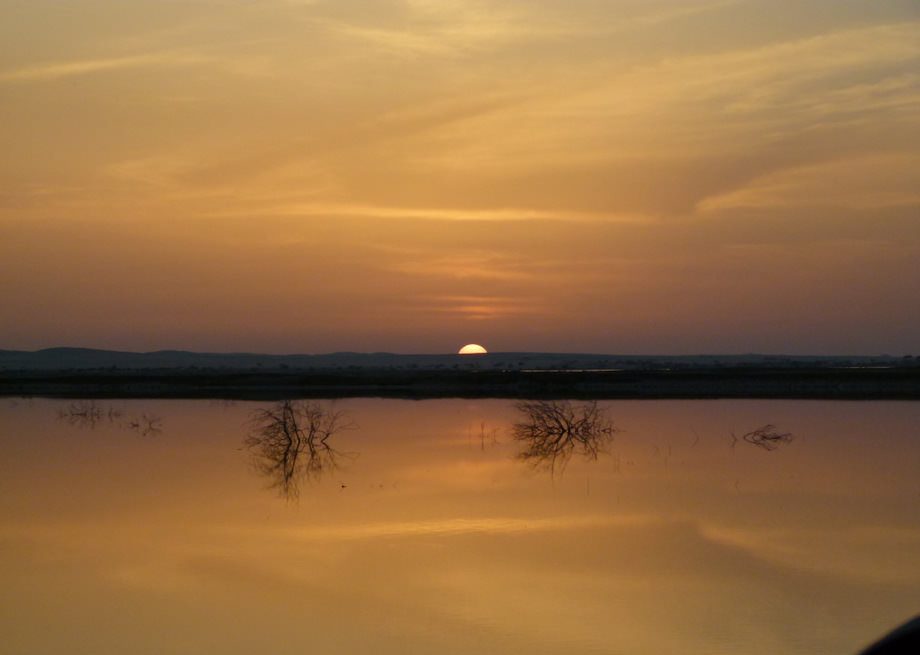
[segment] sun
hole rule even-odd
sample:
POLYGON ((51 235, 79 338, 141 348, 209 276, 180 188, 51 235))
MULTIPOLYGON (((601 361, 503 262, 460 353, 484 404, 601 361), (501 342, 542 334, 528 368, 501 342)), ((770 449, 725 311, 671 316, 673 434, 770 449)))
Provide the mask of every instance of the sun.
POLYGON ((482 346, 478 344, 467 344, 461 348, 457 353, 461 355, 486 354, 487 350, 482 346))

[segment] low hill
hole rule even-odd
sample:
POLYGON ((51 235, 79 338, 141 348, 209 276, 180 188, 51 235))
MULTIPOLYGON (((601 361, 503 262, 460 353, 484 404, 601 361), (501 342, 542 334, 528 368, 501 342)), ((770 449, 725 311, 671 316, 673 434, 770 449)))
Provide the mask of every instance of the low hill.
POLYGON ((469 369, 522 371, 533 370, 552 371, 645 370, 746 367, 783 368, 891 367, 915 363, 915 359, 887 356, 794 356, 749 354, 743 355, 628 355, 510 352, 471 356, 419 354, 367 353, 346 352, 314 355, 302 354, 278 355, 250 353, 207 353, 167 350, 144 353, 61 347, 34 351, 0 350, 0 371, 11 371, 162 370, 259 371, 278 370, 317 371, 352 370, 458 370, 469 369))

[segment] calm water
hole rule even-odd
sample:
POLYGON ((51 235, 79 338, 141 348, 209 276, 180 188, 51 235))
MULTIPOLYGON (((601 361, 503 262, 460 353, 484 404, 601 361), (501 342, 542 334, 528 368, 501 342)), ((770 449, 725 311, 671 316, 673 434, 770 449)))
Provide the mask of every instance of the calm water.
POLYGON ((0 631, 4 654, 200 653, 605 653, 794 654, 851 653, 920 609, 920 404, 762 401, 612 402, 603 405, 619 432, 599 435, 597 460, 585 456, 579 443, 563 471, 564 450, 551 471, 547 452, 514 437, 513 424, 530 424, 513 402, 500 400, 409 401, 362 399, 335 403, 355 425, 334 434, 314 452, 279 453, 251 417, 274 404, 197 401, 97 401, 91 406, 61 400, 0 400, 0 631), (793 438, 754 444, 741 437, 768 423, 793 438))

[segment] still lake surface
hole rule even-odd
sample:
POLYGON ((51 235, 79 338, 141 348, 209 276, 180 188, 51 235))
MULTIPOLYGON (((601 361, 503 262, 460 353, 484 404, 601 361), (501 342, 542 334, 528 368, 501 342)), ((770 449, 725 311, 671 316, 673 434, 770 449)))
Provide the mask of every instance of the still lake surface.
POLYGON ((920 610, 920 403, 789 401, 620 401, 600 403, 617 428, 594 461, 576 449, 564 469, 536 456, 521 458, 533 445, 514 438, 513 425, 527 421, 513 401, 352 399, 334 403, 353 424, 331 436, 320 460, 274 463, 251 418, 274 403, 159 400, 83 401, 4 399, 0 401, 0 629, 4 654, 30 654, 442 653, 809 654, 851 653, 920 610), (760 445, 741 437, 768 423, 794 438, 760 445))

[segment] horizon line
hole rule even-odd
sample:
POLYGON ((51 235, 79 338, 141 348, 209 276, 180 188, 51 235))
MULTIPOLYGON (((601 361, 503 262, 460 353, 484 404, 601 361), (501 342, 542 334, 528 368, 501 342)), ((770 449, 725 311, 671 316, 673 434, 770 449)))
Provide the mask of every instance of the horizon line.
MULTIPOLYGON (((204 351, 175 348, 166 348, 146 351, 142 350, 129 350, 76 346, 51 346, 32 350, 9 348, 0 348, 0 353, 38 354, 53 351, 78 351, 134 355, 151 355, 171 353, 197 355, 224 356, 277 357, 322 357, 351 355, 358 356, 442 357, 449 356, 471 357, 455 352, 419 352, 413 353, 386 351, 362 351, 342 350, 322 352, 288 352, 280 353, 249 351, 204 351)), ((904 358, 914 357, 912 353, 897 354, 885 353, 815 354, 801 354, 757 352, 725 352, 721 353, 701 352, 680 354, 670 353, 619 353, 611 352, 515 350, 513 351, 492 351, 476 354, 481 357, 503 355, 574 356, 591 356, 635 358, 650 357, 686 358, 699 357, 709 358, 728 357, 797 358, 851 358, 855 357, 904 358)))

